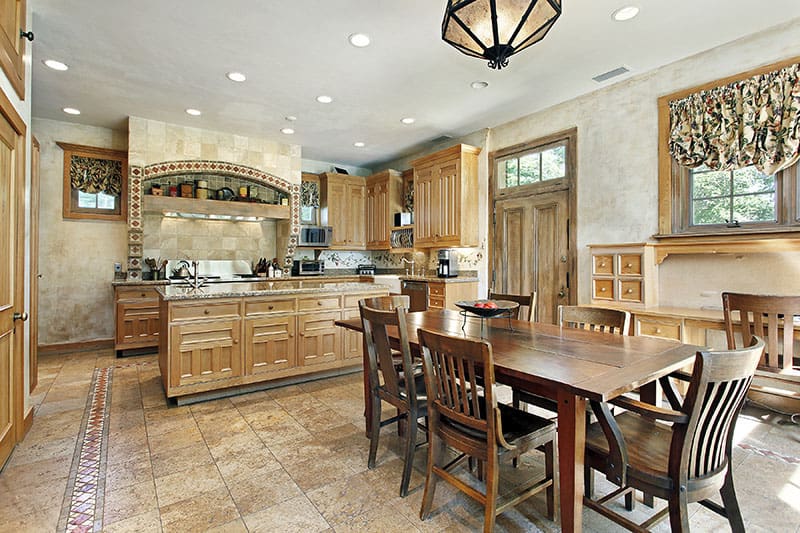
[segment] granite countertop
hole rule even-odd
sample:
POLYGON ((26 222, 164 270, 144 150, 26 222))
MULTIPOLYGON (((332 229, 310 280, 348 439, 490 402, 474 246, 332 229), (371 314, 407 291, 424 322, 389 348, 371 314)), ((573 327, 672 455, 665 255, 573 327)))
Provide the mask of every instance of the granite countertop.
POLYGON ((402 281, 418 281, 427 282, 450 283, 478 282, 480 280, 475 276, 462 276, 447 278, 441 278, 434 275, 425 275, 421 276, 417 275, 400 275, 399 278, 402 281))
POLYGON ((254 296, 292 295, 330 293, 359 293, 386 290, 384 286, 378 285, 371 282, 355 282, 276 280, 275 281, 211 284, 194 289, 184 284, 161 285, 155 289, 165 301, 254 296))
POLYGON ((141 280, 115 280, 111 282, 113 286, 150 286, 169 285, 171 281, 167 280, 149 280, 145 281, 141 280))

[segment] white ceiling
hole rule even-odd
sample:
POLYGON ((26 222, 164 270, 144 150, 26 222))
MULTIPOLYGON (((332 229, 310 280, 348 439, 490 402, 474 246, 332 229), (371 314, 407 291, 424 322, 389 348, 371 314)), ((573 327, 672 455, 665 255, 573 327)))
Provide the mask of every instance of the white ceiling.
POLYGON ((125 130, 128 115, 299 144, 304 158, 365 167, 406 154, 426 142, 443 135, 457 136, 497 125, 629 77, 800 16, 799 0, 771 0, 763 3, 741 0, 563 0, 563 13, 545 40, 511 58, 508 68, 491 71, 484 61, 462 55, 439 39, 445 0, 79 0, 31 0, 33 12, 33 116, 125 130), (642 7, 639 16, 625 24, 611 20, 611 12, 627 3, 642 7), (629 66, 631 73, 598 85, 591 78, 621 65, 629 66), (346 38, 357 31, 371 35, 372 45, 361 50, 351 46, 346 38), (69 64, 68 72, 51 71, 41 63, 50 57, 69 64), (280 134, 287 115, 297 116, 294 136, 280 134), (239 70, 249 77, 245 83, 230 82, 224 74, 239 70), (68 106, 81 109, 82 115, 72 118, 60 110, 68 106), (490 83, 487 89, 472 90, 469 83, 480 79, 490 83), (314 99, 323 93, 336 100, 325 106, 314 99), (201 109, 201 117, 191 117, 183 111, 190 107, 201 109), (399 123, 407 115, 418 119, 411 127, 399 123), (366 148, 354 148, 354 141, 366 142, 366 148))

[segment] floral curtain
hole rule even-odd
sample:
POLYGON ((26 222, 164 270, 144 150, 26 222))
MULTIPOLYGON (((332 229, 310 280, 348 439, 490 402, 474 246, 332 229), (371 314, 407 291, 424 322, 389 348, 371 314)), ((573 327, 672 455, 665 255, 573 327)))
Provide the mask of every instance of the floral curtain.
POLYGON ((314 207, 318 208, 320 206, 319 189, 317 182, 304 182, 301 183, 301 191, 300 198, 302 207, 314 207))
POLYGON ((714 170, 728 170, 753 165, 764 174, 772 174, 793 164, 800 159, 800 63, 713 89, 692 94, 685 98, 670 102, 671 130, 669 144, 671 154, 679 164, 690 167, 705 165, 714 170))
POLYGON ((90 194, 103 193, 113 196, 121 195, 122 179, 122 162, 117 160, 108 160, 72 155, 70 169, 70 177, 71 187, 90 194))

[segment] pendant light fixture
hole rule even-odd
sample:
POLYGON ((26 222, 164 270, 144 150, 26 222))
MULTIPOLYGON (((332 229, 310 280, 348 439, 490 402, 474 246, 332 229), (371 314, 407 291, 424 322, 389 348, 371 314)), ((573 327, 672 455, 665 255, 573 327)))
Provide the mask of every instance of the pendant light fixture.
POLYGON ((448 0, 442 27, 442 39, 466 55, 487 59, 489 68, 500 69, 508 65, 508 58, 543 39, 562 12, 561 0, 448 0))

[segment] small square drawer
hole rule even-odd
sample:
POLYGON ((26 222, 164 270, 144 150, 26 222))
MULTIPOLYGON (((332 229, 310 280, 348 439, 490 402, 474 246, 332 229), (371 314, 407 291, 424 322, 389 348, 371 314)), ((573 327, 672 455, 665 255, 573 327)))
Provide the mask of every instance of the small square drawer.
POLYGON ((680 323, 661 319, 645 318, 637 318, 637 335, 644 336, 651 336, 677 340, 681 341, 681 328, 680 323))
POLYGON ((444 309, 445 303, 444 299, 443 298, 433 297, 429 297, 429 308, 436 309, 444 309))
POLYGON ((593 287, 593 298, 598 299, 614 300, 614 279, 592 279, 593 287))
POLYGON ((302 299, 298 301, 298 310, 301 311, 325 309, 340 309, 340 300, 338 296, 332 296, 330 297, 325 297, 306 299, 302 299))
POLYGON ((622 254, 618 257, 620 262, 619 269, 620 275, 642 275, 642 258, 641 254, 622 254))
POLYGON ((600 275, 612 275, 613 273, 614 259, 613 255, 593 255, 593 273, 600 275))
POLYGON ((432 296, 444 297, 445 293, 445 285, 442 283, 429 283, 429 294, 432 296))
POLYGON ((620 300, 635 302, 642 302, 642 280, 620 280, 620 287, 619 296, 620 300))

